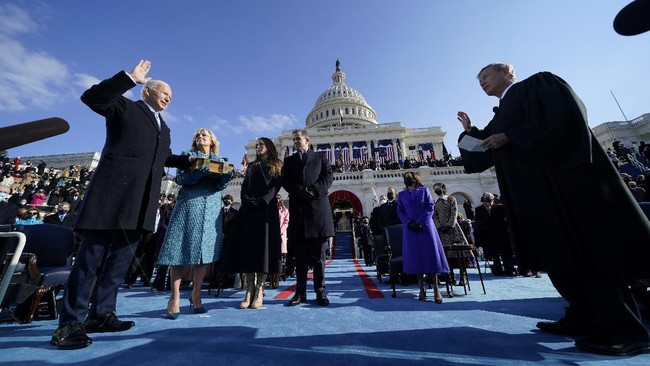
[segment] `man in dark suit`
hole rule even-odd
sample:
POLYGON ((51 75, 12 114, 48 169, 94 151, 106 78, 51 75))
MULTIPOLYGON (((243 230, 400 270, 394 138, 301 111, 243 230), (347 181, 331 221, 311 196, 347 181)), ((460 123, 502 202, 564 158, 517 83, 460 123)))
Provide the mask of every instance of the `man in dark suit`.
POLYGON ((75 219, 75 215, 70 212, 70 204, 66 202, 59 203, 59 208, 57 212, 51 214, 44 217, 43 222, 46 223, 65 226, 68 227, 73 227, 75 219))
POLYGON ((288 302, 289 307, 299 304, 306 300, 306 285, 308 268, 310 264, 313 269, 314 290, 317 297, 317 304, 321 306, 328 306, 330 300, 326 297, 324 275, 328 238, 335 235, 331 209, 328 197, 328 190, 333 181, 333 174, 331 166, 324 153, 315 152, 309 149, 309 134, 304 130, 293 130, 293 137, 294 146, 298 152, 285 158, 284 162, 282 182, 285 189, 289 194, 289 213, 291 217, 288 228, 288 252, 295 254, 297 284, 295 296, 288 302))
POLYGON ((86 333, 124 331, 134 326, 134 321, 120 321, 115 314, 117 291, 131 262, 140 237, 144 232, 153 232, 164 166, 184 168, 190 165, 187 157, 172 156, 170 146, 170 131, 158 113, 166 109, 172 98, 171 88, 164 82, 146 77, 151 65, 150 61, 141 60, 129 74, 123 71, 92 87, 81 96, 81 100, 94 111, 106 118, 106 139, 99 164, 84 197, 74 229, 82 233, 84 237, 68 280, 60 313, 59 326, 49 342, 61 349, 73 349, 85 347, 93 343, 86 333), (142 100, 135 102, 124 97, 124 93, 138 84, 145 84, 141 94, 142 100), (96 283, 90 311, 92 285, 96 276, 96 283))
POLYGON ((395 187, 389 187, 387 191, 387 201, 379 207, 379 213, 378 222, 380 230, 377 234, 383 235, 383 229, 387 226, 401 224, 401 220, 397 214, 397 200, 396 202, 397 194, 395 187))
POLYGON ((233 196, 229 194, 225 194, 222 199, 223 204, 222 209, 222 221, 223 235, 225 240, 227 236, 231 232, 232 228, 233 220, 238 210, 232 207, 233 200, 233 196))
POLYGON ((474 233, 477 246, 483 247, 485 257, 493 261, 492 269, 492 274, 496 276, 513 276, 515 273, 513 252, 508 233, 508 229, 505 211, 501 204, 495 204, 494 195, 489 192, 485 192, 481 198, 482 205, 477 207, 475 211, 474 233))
POLYGON ((642 322, 638 308, 626 280, 627 276, 648 275, 647 259, 650 254, 650 223, 634 200, 617 171, 589 128, 584 105, 564 80, 548 72, 541 72, 515 84, 514 67, 504 63, 494 63, 482 68, 477 77, 486 95, 498 97, 500 101, 493 118, 482 131, 473 126, 466 112, 458 112, 458 118, 465 130, 460 137, 469 135, 481 140, 480 145, 489 149, 478 156, 462 153, 468 174, 494 165, 500 189, 501 197, 520 260, 533 268, 546 271, 556 289, 569 305, 564 317, 556 322, 538 322, 537 327, 542 331, 564 335, 585 336, 574 341, 577 347, 588 352, 615 355, 630 355, 650 350, 650 335, 642 322))

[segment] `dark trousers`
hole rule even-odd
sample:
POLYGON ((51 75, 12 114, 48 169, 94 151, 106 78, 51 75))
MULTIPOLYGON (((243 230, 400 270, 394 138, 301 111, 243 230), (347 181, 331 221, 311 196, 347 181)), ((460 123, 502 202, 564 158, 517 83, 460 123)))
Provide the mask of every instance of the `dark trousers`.
POLYGON ((373 247, 370 245, 362 245, 363 257, 366 265, 373 265, 374 263, 373 258, 373 247))
POLYGON ((117 291, 133 259, 141 233, 134 230, 123 231, 113 230, 92 230, 84 232, 84 239, 79 248, 76 259, 67 282, 59 321, 60 325, 79 323, 83 322, 87 315, 93 318, 115 311, 116 305, 117 291), (93 287, 92 286, 96 276, 95 294, 90 314, 88 308, 93 287))
POLYGON ((569 304, 564 317, 594 325, 599 333, 618 342, 650 341, 650 336, 642 321, 637 305, 623 275, 611 274, 595 274, 591 272, 586 273, 566 274, 548 272, 548 276, 559 293, 569 304))
POLYGON ((129 285, 134 285, 139 276, 142 280, 144 285, 148 287, 152 287, 152 278, 154 266, 154 252, 156 243, 158 239, 156 233, 147 233, 142 236, 139 242, 132 262, 125 276, 124 282, 129 285))
POLYGON ((295 247, 296 269, 296 275, 297 281, 296 294, 301 295, 306 294, 306 287, 308 267, 311 265, 313 269, 313 279, 314 293, 325 292, 325 275, 324 275, 326 259, 326 251, 328 247, 328 243, 327 238, 318 237, 320 238, 307 238, 295 247))

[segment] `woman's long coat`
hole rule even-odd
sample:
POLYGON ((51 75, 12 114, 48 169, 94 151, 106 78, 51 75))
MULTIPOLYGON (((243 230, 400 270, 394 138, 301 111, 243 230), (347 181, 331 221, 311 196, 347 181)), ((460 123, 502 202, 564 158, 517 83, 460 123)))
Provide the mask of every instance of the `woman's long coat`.
MULTIPOLYGON (((229 174, 208 174, 198 178, 196 173, 183 170, 177 170, 176 182, 182 186, 172 213, 159 257, 158 264, 166 265, 208 264, 219 260, 222 252, 222 219, 221 215, 222 199, 221 191, 226 188, 233 175, 229 174)), ((205 157, 196 151, 189 151, 182 154, 200 157, 205 157)), ((220 161, 224 160, 211 153, 210 159, 220 161)))
POLYGON ((241 197, 242 205, 238 213, 237 221, 238 225, 237 232, 233 238, 232 247, 234 264, 232 268, 233 272, 250 273, 282 273, 280 224, 279 211, 277 205, 276 195, 281 186, 281 175, 272 176, 267 159, 260 162, 253 162, 248 167, 241 188, 241 197), (250 199, 257 201, 257 206, 253 207, 246 203, 250 199))
POLYGON ((398 194, 397 203, 397 212, 403 224, 402 250, 403 256, 403 269, 405 273, 417 274, 434 273, 448 273, 449 269, 446 256, 432 218, 434 202, 427 187, 417 187, 412 191, 406 189, 398 194), (415 222, 422 225, 422 230, 418 232, 412 231, 407 227, 410 222, 415 222))

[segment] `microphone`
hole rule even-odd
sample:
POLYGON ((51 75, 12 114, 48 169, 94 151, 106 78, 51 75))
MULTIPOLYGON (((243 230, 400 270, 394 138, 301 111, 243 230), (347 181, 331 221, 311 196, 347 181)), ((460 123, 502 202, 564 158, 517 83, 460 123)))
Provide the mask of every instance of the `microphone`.
POLYGON ((66 132, 70 129, 68 122, 61 118, 53 117, 0 128, 0 150, 5 150, 58 135, 66 132))

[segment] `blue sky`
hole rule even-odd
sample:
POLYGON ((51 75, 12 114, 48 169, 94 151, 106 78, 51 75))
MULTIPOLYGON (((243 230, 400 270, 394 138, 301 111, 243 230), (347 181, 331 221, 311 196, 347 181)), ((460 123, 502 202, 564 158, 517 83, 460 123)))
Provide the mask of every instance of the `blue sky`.
MULTIPOLYGON (((248 139, 278 136, 283 129, 300 128, 320 93, 330 86, 336 58, 340 59, 348 85, 360 91, 376 112, 379 122, 401 122, 408 127, 441 126, 447 133, 446 144, 452 154, 457 155, 456 139, 461 129, 455 113, 464 109, 479 127, 488 122, 497 100, 482 93, 475 76, 484 65, 497 60, 514 64, 519 80, 543 70, 554 72, 569 82, 587 106, 591 126, 624 119, 610 91, 614 92, 628 120, 650 112, 650 33, 628 38, 616 34, 611 26, 615 16, 629 1, 558 0, 448 1, 427 0, 199 1, 142 0, 134 1, 5 1, 0 3, 0 127, 53 116, 64 117, 71 125, 69 133, 9 150, 10 156, 100 151, 105 137, 103 119, 81 103, 78 98, 87 87, 124 69, 128 71, 142 58, 153 61, 150 76, 169 82, 175 95, 165 117, 172 131, 172 148, 176 153, 188 148, 194 131, 202 126, 213 129, 221 143, 221 154, 239 165, 248 139)), ((137 86, 129 97, 137 98, 140 90, 137 86)))

